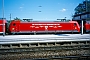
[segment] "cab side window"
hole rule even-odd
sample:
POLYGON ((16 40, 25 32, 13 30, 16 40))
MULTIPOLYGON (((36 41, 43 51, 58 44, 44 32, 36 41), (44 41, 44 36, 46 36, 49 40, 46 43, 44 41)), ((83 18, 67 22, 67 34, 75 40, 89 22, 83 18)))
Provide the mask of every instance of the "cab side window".
POLYGON ((74 23, 74 27, 75 26, 78 24, 74 23))
POLYGON ((15 22, 13 25, 14 26, 16 26, 15 22))

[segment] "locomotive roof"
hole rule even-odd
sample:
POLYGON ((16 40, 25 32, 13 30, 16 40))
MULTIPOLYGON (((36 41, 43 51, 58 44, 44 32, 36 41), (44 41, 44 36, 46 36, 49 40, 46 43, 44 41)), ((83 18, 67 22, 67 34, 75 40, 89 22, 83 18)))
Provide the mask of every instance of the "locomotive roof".
POLYGON ((5 20, 0 19, 0 23, 3 23, 3 20, 6 24, 8 22, 5 20))
POLYGON ((12 20, 12 22, 16 22, 25 23, 76 23, 76 21, 28 21, 30 22, 26 21, 14 20, 12 20))
POLYGON ((53 21, 33 21, 31 22, 21 21, 21 23, 75 23, 77 21, 69 21, 65 22, 67 21, 63 22, 53 21))

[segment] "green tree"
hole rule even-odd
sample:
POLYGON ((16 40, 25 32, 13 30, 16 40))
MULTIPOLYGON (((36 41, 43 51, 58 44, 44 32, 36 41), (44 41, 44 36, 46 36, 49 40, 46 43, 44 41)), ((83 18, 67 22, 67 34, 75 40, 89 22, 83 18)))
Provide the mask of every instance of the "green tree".
POLYGON ((15 20, 21 20, 21 19, 17 17, 15 18, 13 19, 15 20))
POLYGON ((86 0, 87 1, 83 1, 83 3, 81 3, 74 9, 75 11, 75 15, 78 14, 85 13, 86 12, 90 12, 90 1, 86 0))

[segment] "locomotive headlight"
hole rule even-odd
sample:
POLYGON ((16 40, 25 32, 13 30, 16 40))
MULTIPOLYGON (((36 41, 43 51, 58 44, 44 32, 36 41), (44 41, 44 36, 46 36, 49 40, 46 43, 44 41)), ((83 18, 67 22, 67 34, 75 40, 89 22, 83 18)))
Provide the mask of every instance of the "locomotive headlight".
POLYGON ((77 29, 76 26, 75 29, 77 29))
POLYGON ((13 31, 15 28, 12 28, 13 31))

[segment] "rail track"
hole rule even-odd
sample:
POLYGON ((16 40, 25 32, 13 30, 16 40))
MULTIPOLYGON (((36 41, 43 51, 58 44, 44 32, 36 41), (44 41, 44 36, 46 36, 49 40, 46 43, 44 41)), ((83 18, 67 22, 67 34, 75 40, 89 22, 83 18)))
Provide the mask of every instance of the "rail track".
POLYGON ((69 60, 67 59, 71 60, 69 59, 74 60, 72 59, 76 60, 79 59, 77 60, 82 59, 90 59, 90 41, 89 40, 87 41, 88 40, 85 40, 81 41, 68 41, 64 42, 66 41, 58 42, 45 42, 37 43, 39 42, 33 43, 21 43, 17 44, 19 43, 13 44, 0 44, 0 60, 21 60, 30 59, 28 60, 33 59, 44 59, 57 60, 62 59, 60 60, 64 59, 62 60, 69 60))

